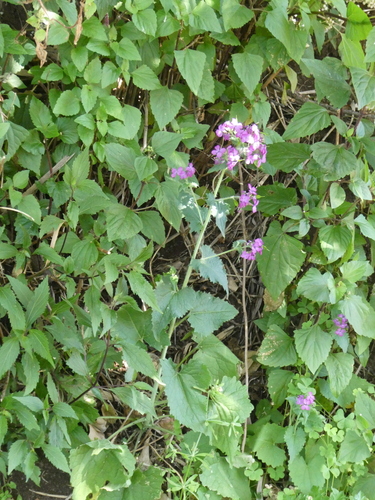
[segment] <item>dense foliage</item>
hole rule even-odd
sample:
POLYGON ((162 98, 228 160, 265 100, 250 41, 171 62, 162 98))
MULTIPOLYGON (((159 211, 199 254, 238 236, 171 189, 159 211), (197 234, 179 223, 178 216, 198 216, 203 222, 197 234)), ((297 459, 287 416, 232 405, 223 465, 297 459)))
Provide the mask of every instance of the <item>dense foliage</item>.
POLYGON ((0 131, 1 196, 0 381, 0 471, 6 484, 15 469, 40 484, 39 458, 43 455, 56 467, 70 474, 74 500, 156 500, 162 498, 210 500, 251 498, 371 500, 375 488, 373 430, 375 426, 374 384, 368 364, 375 331, 374 261, 375 241, 374 176, 375 30, 372 26, 372 2, 279 0, 243 2, 239 0, 41 0, 23 3, 12 0, 2 6, 9 24, 0 24, 1 108, 0 131), (255 371, 265 378, 261 389, 251 387, 255 371), (261 311, 257 305, 260 281, 265 287, 261 311), (223 324, 238 343, 229 343, 223 324))

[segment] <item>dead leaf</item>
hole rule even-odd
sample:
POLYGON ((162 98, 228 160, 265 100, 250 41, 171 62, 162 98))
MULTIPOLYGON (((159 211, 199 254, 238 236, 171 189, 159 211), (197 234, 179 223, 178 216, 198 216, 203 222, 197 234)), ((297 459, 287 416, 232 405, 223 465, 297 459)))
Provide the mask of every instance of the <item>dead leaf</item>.
POLYGON ((281 306, 284 301, 284 292, 282 292, 280 296, 275 300, 272 298, 267 289, 266 290, 265 288, 263 297, 264 305, 265 305, 264 310, 265 312, 278 310, 280 306, 281 306))
POLYGON ((148 469, 152 464, 150 457, 150 448, 148 443, 147 441, 142 450, 137 460, 140 470, 144 471, 148 469))
POLYGON ((104 434, 108 426, 106 420, 100 417, 92 424, 89 424, 90 431, 89 432, 89 437, 92 441, 97 439, 102 440, 100 439, 105 439, 105 434, 104 434))
POLYGON ((76 23, 76 27, 74 41, 74 45, 76 46, 81 36, 83 27, 82 28, 83 15, 84 3, 85 2, 81 1, 80 6, 80 8, 77 21, 76 23))
POLYGON ((46 45, 44 41, 42 41, 42 42, 35 39, 36 47, 36 55, 40 61, 40 67, 41 67, 46 63, 47 59, 47 54, 46 45))

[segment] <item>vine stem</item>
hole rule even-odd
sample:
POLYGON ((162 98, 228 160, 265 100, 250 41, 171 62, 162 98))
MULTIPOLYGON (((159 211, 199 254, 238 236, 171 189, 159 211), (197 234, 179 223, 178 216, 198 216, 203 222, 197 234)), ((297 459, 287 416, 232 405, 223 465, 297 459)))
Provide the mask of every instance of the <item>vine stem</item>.
MULTIPOLYGON (((181 289, 187 287, 193 270, 191 263, 196 257, 203 241, 205 232, 210 221, 212 213, 212 209, 210 206, 201 230, 198 236, 185 277, 181 289)), ((161 361, 165 359, 168 351, 168 346, 165 346, 162 351, 160 358, 160 366, 159 366, 157 379, 154 383, 151 399, 152 406, 154 407, 158 392, 159 382, 161 379, 162 370, 161 361)), ((215 187, 213 192, 215 199, 218 193, 221 184, 225 174, 225 170, 222 170, 220 173, 217 184, 215 187)), ((176 324, 177 318, 173 318, 171 322, 169 327, 168 334, 169 339, 171 338, 176 324)), ((148 415, 148 422, 150 423, 151 419, 151 415, 148 415)))

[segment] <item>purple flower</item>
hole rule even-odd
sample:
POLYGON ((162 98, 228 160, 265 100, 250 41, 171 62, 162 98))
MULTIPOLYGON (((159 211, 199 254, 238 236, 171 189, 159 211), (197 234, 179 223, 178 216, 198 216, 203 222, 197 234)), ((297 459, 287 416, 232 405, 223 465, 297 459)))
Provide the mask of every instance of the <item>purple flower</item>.
POLYGON ((250 247, 250 251, 244 249, 242 253, 241 252, 241 257, 247 260, 253 261, 256 257, 257 252, 258 253, 262 256, 263 246, 263 240, 259 238, 258 238, 253 241, 249 240, 246 245, 246 248, 250 247))
POLYGON ((339 336, 343 336, 347 332, 348 326, 348 320, 343 314, 339 314, 337 318, 333 320, 333 323, 338 327, 335 331, 335 334, 339 336))
POLYGON ((226 147, 222 147, 218 145, 212 150, 211 154, 216 157, 214 163, 217 164, 226 163, 229 170, 233 170, 233 169, 241 158, 239 152, 235 147, 230 145, 226 147))
POLYGON ((242 192, 239 198, 239 209, 244 208, 247 206, 252 205, 252 211, 254 214, 257 210, 257 205, 259 204, 259 200, 257 198, 257 192, 256 187, 254 187, 250 184, 248 184, 248 191, 246 191, 242 192))
POLYGON ((311 391, 310 393, 309 391, 307 398, 303 395, 299 395, 296 399, 296 404, 300 406, 302 410, 310 410, 315 401, 315 398, 311 391))
POLYGON ((222 124, 219 125, 216 131, 216 135, 219 137, 222 137, 226 140, 230 140, 232 136, 236 136, 241 130, 243 126, 243 125, 236 120, 235 118, 230 121, 227 121, 222 124))
POLYGON ((195 168, 194 168, 192 163, 189 163, 187 167, 186 168, 182 167, 177 168, 172 168, 171 175, 172 179, 173 178, 177 176, 181 179, 185 179, 189 177, 192 177, 195 173, 195 168))

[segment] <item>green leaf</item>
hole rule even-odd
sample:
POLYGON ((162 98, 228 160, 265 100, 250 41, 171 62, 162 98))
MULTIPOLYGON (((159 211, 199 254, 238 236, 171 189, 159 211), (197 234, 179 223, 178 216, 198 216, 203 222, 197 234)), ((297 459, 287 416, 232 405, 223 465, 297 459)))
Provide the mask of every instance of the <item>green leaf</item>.
POLYGON ((264 246, 263 254, 257 259, 259 269, 263 282, 274 299, 278 297, 291 282, 299 271, 305 259, 305 254, 303 251, 303 244, 294 238, 285 234, 282 230, 278 222, 271 223, 266 237, 263 238, 264 246))
POLYGON ((62 451, 57 447, 47 443, 42 444, 42 449, 47 459, 57 468, 69 474, 71 472, 66 458, 62 451))
POLYGON ((28 444, 27 444, 26 440, 16 440, 11 444, 8 455, 8 475, 19 465, 24 461, 29 450, 28 444))
POLYGON ((250 439, 250 443, 258 458, 273 468, 281 466, 286 458, 285 451, 278 447, 277 444, 284 442, 284 428, 274 423, 265 423, 260 429, 255 436, 250 439))
POLYGON ((134 85, 144 90, 149 90, 151 91, 163 88, 158 78, 154 72, 149 66, 145 65, 141 65, 141 66, 131 73, 133 80, 134 85))
POLYGON ((3 415, 0 415, 0 445, 4 444, 3 443, 8 430, 8 422, 7 418, 3 415))
POLYGON ((88 59, 88 51, 86 47, 82 46, 78 47, 74 47, 71 51, 71 57, 74 64, 77 68, 81 72, 86 68, 88 59))
POLYGON ((347 12, 346 35, 349 39, 356 41, 360 41, 366 39, 372 28, 372 25, 370 20, 366 13, 357 5, 353 2, 348 2, 347 12))
POLYGON ((166 87, 162 87, 162 88, 150 91, 150 99, 151 109, 154 115, 160 129, 164 128, 169 123, 174 119, 181 107, 183 100, 183 95, 179 91, 170 89, 166 87))
POLYGON ((338 353, 330 354, 325 362, 326 367, 328 372, 328 378, 330 386, 331 391, 334 396, 338 396, 345 388, 349 383, 351 379, 353 371, 354 361, 352 354, 342 353, 338 353))
POLYGON ((18 253, 18 251, 16 247, 10 244, 6 243, 0 242, 0 259, 2 260, 9 259, 15 257, 18 253))
POLYGON ((276 7, 271 12, 267 12, 267 16, 265 22, 265 27, 271 32, 273 36, 283 44, 287 50, 291 58, 293 58, 298 64, 305 51, 308 38, 308 31, 296 27, 293 21, 288 20, 287 12, 285 6, 281 4, 279 6, 276 2, 276 7))
POLYGON ((320 164, 322 172, 324 175, 324 180, 329 181, 336 181, 346 176, 356 168, 356 158, 353 153, 352 153, 341 146, 323 142, 318 142, 311 146, 313 158, 320 164))
POLYGON ((169 179, 164 182, 161 182, 158 186, 155 195, 156 206, 159 211, 164 218, 177 230, 179 230, 182 218, 182 214, 179 208, 179 188, 178 184, 169 179))
POLYGON ((361 43, 358 41, 353 41, 348 38, 343 32, 341 35, 341 42, 339 46, 339 53, 343 62, 347 68, 360 68, 364 70, 366 69, 366 65, 364 59, 364 55, 361 43))
POLYGON ((78 416, 77 415, 73 409, 69 404, 62 402, 58 402, 54 404, 52 409, 54 414, 60 417, 65 418, 71 418, 77 420, 78 420, 78 416))
POLYGON ((269 372, 268 383, 268 390, 270 394, 272 400, 276 409, 283 404, 287 396, 288 384, 292 380, 293 376, 292 372, 275 368, 277 369, 273 369, 269 372))
POLYGON ((125 275, 127 279, 134 294, 138 295, 146 304, 160 312, 160 309, 156 300, 155 292, 149 282, 145 279, 143 275, 136 271, 131 271, 125 275))
POLYGON ((107 231, 109 242, 118 239, 127 239, 131 238, 137 234, 142 230, 142 220, 130 209, 122 205, 118 205, 112 204, 106 213, 107 225, 107 231))
POLYGON ((199 350, 194 356, 193 360, 195 360, 207 368, 211 375, 212 380, 220 382, 223 376, 234 377, 238 375, 237 368, 240 360, 232 353, 228 347, 224 344, 215 336, 211 334, 201 339, 197 346, 199 350))
POLYGON ((168 400, 168 404, 172 415, 179 420, 180 423, 198 432, 207 433, 207 428, 205 424, 207 415, 207 399, 197 388, 203 390, 208 386, 210 378, 206 368, 195 362, 190 361, 188 364, 183 365, 180 371, 177 371, 176 366, 169 358, 161 361, 163 370, 162 375, 162 379, 165 385, 165 390, 168 400))
POLYGON ((35 127, 42 130, 49 124, 52 123, 52 116, 50 111, 45 104, 41 101, 32 96, 30 103, 29 111, 30 113, 30 117, 35 127))
POLYGON ((94 107, 96 103, 98 95, 96 89, 94 88, 90 85, 83 85, 81 91, 81 99, 83 107, 86 113, 89 113, 94 107))
POLYGON ((138 500, 142 499, 153 500, 158 500, 161 496, 162 492, 161 488, 164 480, 165 471, 154 466, 150 466, 144 471, 137 469, 134 473, 131 479, 131 484, 127 486, 125 492, 126 500, 138 500))
POLYGON ((370 189, 369 184, 363 180, 357 177, 352 180, 349 184, 349 188, 355 196, 359 198, 363 201, 363 200, 370 201, 372 200, 372 193, 370 189))
POLYGON ((152 174, 158 170, 158 166, 156 162, 150 158, 145 156, 141 156, 143 157, 137 157, 135 161, 135 169, 138 177, 141 181, 146 179, 147 178, 152 176, 152 174))
POLYGON ((329 192, 330 194, 330 202, 332 209, 338 208, 338 207, 342 205, 346 198, 346 194, 344 189, 340 186, 341 185, 335 182, 331 184, 329 192))
POLYGON ((132 16, 132 20, 134 24, 141 32, 151 36, 155 36, 157 27, 157 19, 155 11, 151 9, 144 9, 146 10, 139 11, 132 16))
POLYGON ((297 168, 304 162, 310 158, 311 151, 310 146, 306 144, 280 142, 278 143, 267 145, 267 162, 277 169, 288 173, 291 172, 297 168))
POLYGON ((190 324, 198 334, 205 336, 210 334, 219 328, 224 322, 228 321, 236 316, 238 312, 232 305, 225 301, 208 293, 196 292, 194 301, 191 305, 188 320, 190 324))
POLYGON ((346 432, 345 438, 341 444, 337 457, 340 462, 345 463, 351 462, 358 463, 366 459, 371 455, 371 451, 364 438, 355 431, 350 429, 349 428, 346 432))
POLYGON ((343 64, 339 59, 327 57, 322 60, 312 59, 302 59, 303 64, 306 65, 313 75, 315 79, 315 87, 318 99, 320 101, 325 97, 329 100, 334 107, 341 108, 347 103, 351 93, 351 89, 349 85, 346 81, 348 78, 347 70, 343 64))
POLYGON ((282 184, 278 184, 276 183, 270 186, 260 186, 257 188, 257 192, 260 197, 258 208, 261 212, 270 215, 275 215, 281 209, 295 205, 297 202, 297 195, 295 189, 291 188, 287 188, 282 184))
POLYGON ((373 325, 375 324, 375 311, 365 299, 358 295, 351 294, 337 304, 357 334, 371 338, 375 338, 375 330, 373 325))
POLYGON ((105 143, 105 149, 106 159, 112 169, 119 173, 123 177, 128 180, 134 179, 137 177, 135 168, 134 167, 134 163, 137 156, 134 150, 129 147, 123 146, 119 144, 115 143, 105 143))
POLYGON ((329 225, 321 228, 319 232, 319 238, 323 252, 327 258, 328 263, 334 262, 344 255, 352 241, 353 236, 351 232, 348 228, 343 226, 339 226, 329 225))
POLYGON ((187 49, 181 51, 175 50, 174 53, 177 65, 178 68, 182 76, 186 81, 191 91, 196 95, 197 95, 203 76, 203 73, 206 61, 206 56, 203 52, 199 52, 196 50, 187 49))
POLYGON ((138 390, 134 387, 129 385, 124 387, 119 387, 111 389, 114 394, 119 398, 121 402, 128 406, 132 409, 142 414, 148 414, 156 417, 155 410, 150 398, 146 396, 146 394, 138 390))
MULTIPOLYGON (((80 110, 80 102, 76 95, 76 93, 71 90, 65 90, 60 96, 57 100, 55 105, 53 111, 55 115, 72 116, 78 114, 80 110)), ((86 110, 87 113, 90 110, 86 110)))
POLYGON ((263 67, 263 60, 260 56, 246 52, 242 53, 232 54, 232 59, 234 68, 238 76, 248 91, 249 95, 252 95, 254 91, 260 80, 261 75, 263 67))
POLYGON ((314 325, 311 327, 303 328, 294 332, 296 348, 298 354, 313 374, 315 374, 318 369, 327 358, 330 352, 332 341, 331 334, 325 333, 318 325, 314 325))
POLYGON ((373 76, 368 72, 364 69, 352 67, 350 70, 352 78, 352 81, 357 98, 358 102, 358 108, 361 109, 366 106, 375 101, 375 76, 373 76))
POLYGON ((276 325, 272 325, 268 330, 258 351, 258 361, 266 366, 281 367, 295 364, 297 360, 296 352, 294 346, 293 338, 288 336, 281 328, 276 325))
POLYGON ((33 412, 37 413, 43 411, 44 407, 44 405, 42 401, 37 397, 27 395, 29 396, 13 396, 14 399, 33 412))
POLYGON ((179 134, 164 131, 160 131, 155 133, 152 138, 152 144, 151 142, 153 148, 156 153, 163 157, 167 157, 171 155, 177 148, 183 137, 179 134))
POLYGON ((86 377, 89 375, 89 371, 88 367, 86 363, 81 356, 78 351, 74 351, 66 362, 66 363, 73 371, 79 375, 86 377))
POLYGON ((292 119, 283 135, 284 140, 288 140, 294 138, 299 138, 316 133, 330 125, 331 121, 328 111, 324 108, 313 102, 308 102, 302 105, 302 106, 292 119))
POLYGON ((369 277, 374 271, 373 267, 369 263, 368 261, 351 261, 343 264, 340 268, 342 275, 343 279, 350 281, 351 283, 355 283, 358 281, 363 280, 364 277, 369 277))
POLYGON ((369 238, 373 240, 375 240, 375 221, 370 215, 367 220, 364 215, 360 214, 354 220, 355 224, 359 227, 361 232, 364 236, 369 238))
POLYGON ((216 16, 214 9, 208 5, 204 1, 200 1, 194 8, 189 16, 189 22, 190 26, 198 30, 207 31, 211 31, 219 33, 222 31, 220 24, 216 16))
POLYGON ((30 132, 23 127, 17 124, 12 122, 8 122, 9 126, 5 138, 8 143, 8 147, 7 151, 6 160, 8 160, 12 158, 18 149, 21 144, 26 140, 30 132))
POLYGON ((123 115, 123 119, 125 127, 124 138, 130 140, 135 138, 138 132, 141 125, 142 114, 138 109, 132 106, 128 105, 124 105, 122 113, 123 115))
POLYGON ((361 390, 356 390, 355 395, 355 414, 363 418, 368 423, 370 428, 373 429, 375 428, 375 401, 367 394, 366 394, 361 390))
POLYGON ((285 442, 287 446, 289 455, 290 457, 290 461, 293 461, 299 453, 303 448, 305 444, 306 440, 306 435, 304 431, 301 427, 293 428, 295 427, 289 426, 285 432, 284 436, 285 442))
POLYGON ((55 22, 51 24, 48 33, 47 44, 50 45, 61 45, 68 41, 69 37, 70 31, 60 23, 55 22))
POLYGON ((15 297, 13 293, 9 287, 0 287, 0 304, 7 312, 11 325, 14 330, 25 330, 26 326, 26 321, 24 312, 15 297))
POLYGON ((96 84, 100 83, 101 79, 102 67, 99 57, 97 57, 90 61, 90 62, 86 67, 84 73, 84 78, 86 82, 92 84, 96 84))
POLYGON ((84 270, 88 270, 92 265, 96 263, 98 256, 98 250, 96 245, 94 241, 90 239, 84 239, 75 244, 72 249, 71 256, 74 262, 74 273, 80 273, 84 270))
POLYGON ((373 27, 367 37, 366 48, 366 53, 365 62, 368 63, 375 62, 375 27, 373 27))
POLYGON ((15 362, 20 352, 20 348, 18 340, 16 337, 7 337, 4 341, 0 348, 0 380, 6 372, 11 369, 15 362))
POLYGON ((142 223, 142 228, 141 232, 148 238, 154 241, 159 245, 163 245, 166 237, 165 234, 165 230, 163 222, 158 212, 156 211, 149 210, 144 212, 139 212, 138 216, 142 223))
MULTIPOLYGON (((122 58, 131 61, 140 61, 141 57, 136 47, 132 41, 127 38, 123 37, 119 42, 114 42, 110 43, 110 46, 115 53, 122 58)), ((137 83, 136 86, 140 86, 137 83)))
POLYGON ((332 274, 328 272, 321 274, 317 268, 310 268, 298 283, 297 289, 297 293, 302 295, 311 300, 322 303, 330 303, 334 304, 336 301, 336 294, 334 293, 335 287, 335 282, 332 274))
POLYGON ((122 354, 123 358, 132 369, 145 375, 151 378, 157 378, 157 372, 149 354, 143 349, 139 347, 128 342, 124 342, 122 345, 122 354))
POLYGON ((325 462, 324 456, 316 455, 310 461, 306 461, 302 456, 297 456, 289 465, 290 476, 294 484, 305 494, 309 494, 314 486, 322 488, 325 482, 321 469, 325 462))
POLYGON ((48 394, 53 404, 55 404, 59 402, 59 394, 58 392, 55 384, 50 373, 47 373, 47 385, 46 383, 48 394))
POLYGON ((26 323, 29 328, 34 321, 42 315, 46 308, 48 302, 49 296, 49 289, 48 280, 49 279, 45 278, 36 289, 33 294, 33 298, 29 303, 26 310, 26 323))
MULTIPOLYGON (((242 500, 251 498, 251 495, 248 478, 244 475, 244 470, 233 467, 229 464, 225 457, 220 457, 216 455, 212 457, 210 456, 205 459, 202 465, 203 472, 199 476, 202 483, 205 486, 211 491, 217 492, 220 498, 229 498, 235 500, 242 500)), ((201 498, 212 498, 207 493, 201 498)))
POLYGON ((28 395, 34 390, 37 385, 39 381, 39 376, 40 366, 38 360, 33 356, 26 352, 22 355, 22 365, 25 377, 26 383, 24 390, 24 395, 28 395))
POLYGON ((228 284, 227 275, 222 261, 208 245, 202 245, 200 249, 201 255, 201 259, 194 259, 191 261, 191 265, 203 278, 207 278, 213 283, 219 283, 223 287, 228 295, 228 284))
POLYGON ((238 2, 238 0, 223 0, 221 7, 222 17, 223 15, 224 30, 228 31, 231 29, 235 29, 240 28, 247 23, 254 17, 254 13, 248 8, 238 2))

